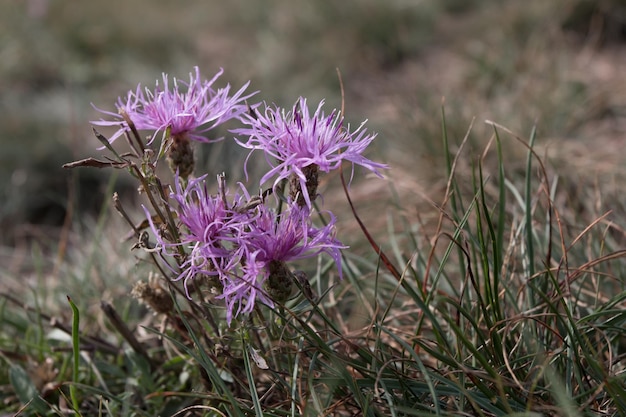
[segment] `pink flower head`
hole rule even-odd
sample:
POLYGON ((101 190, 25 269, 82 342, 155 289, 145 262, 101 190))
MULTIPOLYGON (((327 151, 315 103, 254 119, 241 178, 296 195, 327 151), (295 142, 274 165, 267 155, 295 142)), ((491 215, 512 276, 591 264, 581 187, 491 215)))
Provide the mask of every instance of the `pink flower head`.
POLYGON ((224 299, 226 307, 226 320, 229 326, 233 318, 241 314, 246 314, 252 312, 257 301, 259 301, 273 308, 274 303, 263 288, 263 283, 266 279, 266 275, 262 263, 258 263, 256 259, 258 252, 247 253, 245 260, 245 265, 240 263, 240 268, 235 272, 222 277, 223 288, 221 296, 216 297, 224 299))
POLYGON ((246 235, 246 243, 249 251, 258 251, 257 261, 267 265, 273 261, 287 262, 316 256, 321 253, 326 253, 334 259, 341 275, 341 260, 340 249, 346 248, 335 237, 335 218, 332 214, 329 223, 324 227, 320 229, 312 225, 308 209, 291 203, 288 211, 284 212, 279 215, 265 206, 260 207, 260 215, 251 225, 251 229, 246 235))
POLYGON ((243 120, 247 127, 233 130, 234 133, 247 137, 247 141, 237 141, 241 146, 253 150, 263 150, 271 169, 261 180, 262 184, 271 178, 276 177, 274 185, 293 174, 299 178, 301 188, 308 206, 311 200, 306 191, 306 175, 302 169, 312 165, 317 165, 321 171, 326 172, 339 168, 344 160, 360 165, 381 176, 379 169, 387 168, 387 165, 374 162, 361 155, 377 134, 368 134, 363 123, 351 133, 349 126, 344 126, 344 119, 336 109, 327 117, 322 110, 323 100, 318 106, 315 112, 311 115, 307 106, 306 99, 301 97, 289 112, 277 107, 273 108, 266 106, 265 111, 243 116, 243 120))
POLYGON ((340 249, 346 248, 334 236, 334 216, 326 227, 319 229, 312 226, 307 209, 292 205, 290 210, 279 215, 263 205, 257 207, 258 215, 247 226, 239 241, 244 254, 236 274, 230 274, 221 281, 224 285, 223 294, 218 297, 224 299, 228 308, 227 319, 229 325, 233 316, 252 311, 256 300, 273 307, 274 302, 263 288, 270 276, 272 264, 314 257, 321 253, 327 253, 334 259, 341 276, 341 258, 340 249))
POLYGON ((212 141, 202 134, 231 119, 238 117, 248 109, 244 102, 256 93, 244 95, 249 82, 230 97, 230 85, 216 90, 211 87, 223 72, 222 68, 210 81, 201 79, 198 67, 194 67, 196 73, 190 73, 189 83, 174 78, 172 87, 167 76, 164 72, 161 86, 157 80, 155 90, 143 89, 138 85, 135 91, 129 91, 125 99, 119 97, 117 103, 118 113, 95 109, 116 119, 112 121, 102 120, 94 121, 90 123, 100 126, 116 126, 120 128, 109 138, 110 143, 130 129, 120 112, 125 112, 138 130, 150 130, 155 131, 150 141, 151 143, 159 132, 165 132, 169 127, 171 136, 186 136, 191 139, 202 142, 208 142, 212 141))
MULTIPOLYGON (((239 242, 245 229, 254 218, 246 213, 241 213, 232 208, 228 207, 222 196, 213 195, 208 192, 205 181, 206 175, 197 179, 191 180, 185 189, 177 176, 176 181, 176 190, 170 195, 177 203, 178 207, 176 211, 178 219, 184 226, 180 243, 167 241, 154 224, 148 211, 145 209, 151 228, 157 239, 157 245, 163 253, 172 256, 178 255, 174 247, 181 245, 192 250, 181 267, 181 271, 175 280, 183 279, 185 288, 189 297, 188 285, 191 280, 200 275, 217 276, 221 279, 240 263, 244 253, 239 242)), ((242 202, 246 195, 235 195, 233 207, 242 202)))

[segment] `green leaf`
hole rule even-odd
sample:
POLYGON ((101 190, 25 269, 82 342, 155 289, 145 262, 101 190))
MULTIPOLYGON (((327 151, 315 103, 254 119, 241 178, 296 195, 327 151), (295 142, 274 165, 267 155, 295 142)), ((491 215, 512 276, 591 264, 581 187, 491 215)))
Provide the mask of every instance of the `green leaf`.
POLYGON ((70 395, 74 409, 78 414, 79 408, 79 403, 75 385, 78 381, 79 377, 79 364, 80 344, 79 337, 80 339, 79 331, 80 315, 77 307, 68 294, 67 299, 71 307, 73 315, 72 324, 72 337, 73 359, 73 383, 75 384, 70 385, 70 395))
POLYGON ((40 396, 37 389, 25 370, 18 365, 11 365, 9 372, 9 376, 10 382, 20 402, 24 404, 29 404, 38 413, 45 413, 50 410, 47 404, 40 396))

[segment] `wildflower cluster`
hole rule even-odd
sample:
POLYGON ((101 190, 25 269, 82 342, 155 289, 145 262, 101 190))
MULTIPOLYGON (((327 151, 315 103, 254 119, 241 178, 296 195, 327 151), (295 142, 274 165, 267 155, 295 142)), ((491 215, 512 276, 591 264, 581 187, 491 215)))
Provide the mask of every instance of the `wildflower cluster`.
POLYGON ((335 236, 335 218, 331 212, 326 213, 326 225, 319 227, 312 222, 313 204, 316 198, 319 173, 339 169, 343 161, 363 166, 378 175, 387 166, 365 158, 362 153, 377 135, 368 133, 363 124, 351 132, 338 111, 325 116, 322 101, 311 115, 305 98, 300 98, 290 110, 258 103, 247 103, 256 93, 247 93, 248 83, 232 94, 229 86, 216 90, 212 86, 223 71, 218 72, 211 80, 202 80, 196 67, 188 83, 175 79, 170 87, 167 74, 154 90, 138 88, 117 101, 118 113, 99 110, 113 119, 93 121, 96 126, 113 126, 119 128, 104 145, 110 148, 115 140, 124 136, 131 142, 143 143, 137 131, 150 131, 148 146, 161 134, 161 151, 157 154, 142 145, 141 166, 122 160, 140 180, 144 191, 150 193, 152 208, 144 207, 149 226, 156 241, 156 245, 143 245, 158 254, 174 280, 182 280, 188 298, 201 281, 209 283, 226 306, 226 319, 229 325, 234 317, 252 312, 257 301, 269 306, 286 301, 293 291, 293 283, 302 272, 292 271, 289 262, 326 254, 334 260, 341 276, 341 249, 345 248, 335 236), (227 187, 223 175, 218 176, 215 194, 206 175, 194 176, 193 142, 209 143, 217 139, 206 136, 216 127, 230 119, 239 122, 241 126, 232 130, 235 141, 245 149, 262 151, 270 168, 261 179, 259 186, 271 181, 271 187, 262 194, 252 195, 242 183, 234 193, 227 187), (154 170, 163 152, 166 156, 174 175, 174 182, 167 196, 154 170), (289 193, 282 194, 285 182, 289 184, 289 193))

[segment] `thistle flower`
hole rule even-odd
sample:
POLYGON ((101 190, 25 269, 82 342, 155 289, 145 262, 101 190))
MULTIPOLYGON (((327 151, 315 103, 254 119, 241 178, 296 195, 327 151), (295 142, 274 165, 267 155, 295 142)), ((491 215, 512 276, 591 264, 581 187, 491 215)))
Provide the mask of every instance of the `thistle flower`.
POLYGON ((158 81, 154 90, 143 90, 139 84, 135 91, 129 91, 125 99, 120 97, 117 102, 118 114, 95 108, 104 114, 114 117, 112 121, 107 120, 91 121, 92 124, 100 126, 115 126, 119 129, 108 139, 111 143, 126 132, 130 131, 129 119, 138 130, 153 130, 149 145, 160 132, 170 140, 168 158, 173 172, 178 171, 184 179, 193 171, 193 153, 189 141, 210 142, 222 139, 220 138, 211 140, 202 134, 229 120, 238 117, 249 108, 243 103, 256 93, 244 95, 249 82, 230 97, 230 85, 216 90, 211 87, 222 74, 222 69, 209 81, 201 79, 198 67, 194 67, 194 73, 190 73, 189 83, 174 78, 172 88, 169 82, 168 75, 163 73, 161 86, 158 81))
POLYGON ((294 276, 288 267, 287 262, 316 256, 321 253, 327 253, 334 259, 341 275, 340 249, 346 248, 335 237, 334 216, 325 227, 318 229, 311 224, 308 209, 293 204, 288 211, 279 215, 262 204, 257 209, 259 214, 250 224, 240 243, 245 246, 245 261, 242 265, 240 281, 236 279, 224 286, 224 298, 228 300, 245 300, 245 307, 241 312, 251 311, 256 298, 273 307, 273 300, 281 302, 285 301, 290 294, 294 276), (241 282, 249 284, 244 286, 241 282))
POLYGON ((285 262, 313 257, 321 253, 326 253, 334 259, 341 275, 341 260, 340 249, 346 248, 335 237, 335 217, 329 212, 330 220, 327 225, 322 228, 318 228, 313 225, 310 218, 308 209, 292 203, 286 212, 279 214, 264 205, 259 207, 261 213, 250 225, 250 229, 244 237, 249 251, 260 251, 257 260, 267 266, 274 261, 285 262))
POLYGON ((258 252, 251 252, 246 255, 243 262, 239 264, 239 269, 235 270, 230 274, 222 276, 223 289, 222 294, 215 298, 223 298, 226 306, 226 321, 229 326, 233 318, 243 314, 250 313, 254 308, 255 304, 259 301, 271 307, 274 307, 274 302, 263 288, 263 284, 265 277, 262 263, 257 262, 258 252))
POLYGON ((322 110, 323 100, 311 116, 305 98, 300 97, 291 111, 266 106, 264 112, 254 112, 243 117, 246 127, 233 130, 234 133, 247 137, 247 141, 237 140, 240 145, 247 149, 263 151, 271 169, 261 180, 262 184, 275 176, 274 187, 283 179, 290 178, 292 197, 298 196, 300 205, 310 206, 316 195, 318 171, 328 172, 340 167, 343 161, 348 161, 362 166, 372 171, 380 177, 379 169, 387 168, 387 165, 371 161, 361 155, 377 135, 367 133, 364 122, 351 133, 350 126, 344 127, 344 119, 336 109, 327 117, 322 110))
POLYGON ((157 133, 162 132, 169 128, 171 136, 179 136, 186 135, 190 139, 202 142, 211 142, 202 134, 214 128, 225 121, 238 117, 248 109, 244 102, 255 94, 242 95, 248 86, 249 82, 230 97, 230 85, 220 89, 214 90, 211 85, 223 74, 223 68, 210 80, 201 80, 198 66, 193 68, 195 73, 190 73, 189 83, 174 78, 171 90, 168 75, 164 73, 162 87, 157 80, 154 91, 147 89, 143 90, 139 84, 135 91, 129 91, 125 99, 119 97, 117 103, 118 113, 95 109, 116 119, 112 121, 102 120, 94 121, 90 123, 100 126, 116 126, 120 128, 108 139, 112 142, 129 130, 128 125, 119 111, 124 111, 135 125, 138 130, 150 130, 154 131, 151 141, 155 139, 157 133))
POLYGON ((175 280, 183 280, 187 296, 190 297, 189 286, 193 279, 208 277, 216 278, 221 284, 221 294, 217 297, 224 300, 226 307, 226 318, 229 325, 234 317, 251 312, 258 301, 272 307, 275 301, 284 302, 290 294, 294 276, 286 263, 291 261, 313 257, 325 252, 335 260, 341 276, 340 249, 345 248, 335 237, 335 218, 330 214, 330 222, 322 228, 313 227, 307 208, 292 203, 286 212, 278 214, 263 203, 252 198, 243 185, 240 185, 241 191, 233 197, 231 205, 226 202, 228 192, 222 187, 217 195, 210 194, 206 188, 205 176, 192 180, 184 188, 180 177, 176 177, 176 189, 169 195, 175 202, 177 218, 182 225, 180 242, 173 242, 167 239, 155 224, 148 210, 144 208, 148 221, 157 241, 156 249, 171 257, 179 256, 178 245, 190 250, 180 268, 175 280))
MULTIPOLYGON (((152 230, 157 240, 157 247, 165 254, 171 256, 177 256, 176 246, 181 246, 192 249, 185 261, 180 267, 181 271, 175 280, 183 280, 186 292, 189 298, 189 285, 191 280, 200 276, 217 277, 221 280, 241 263, 244 252, 239 242, 245 229, 254 218, 247 213, 240 213, 229 207, 224 199, 226 192, 219 196, 212 195, 208 192, 205 180, 206 175, 190 181, 186 188, 182 187, 179 177, 176 178, 176 189, 172 192, 170 197, 178 203, 177 213, 178 218, 184 227, 180 242, 171 242, 165 239, 159 229, 155 225, 147 209, 144 208, 152 230)), ((234 206, 246 196, 236 194, 234 206)))

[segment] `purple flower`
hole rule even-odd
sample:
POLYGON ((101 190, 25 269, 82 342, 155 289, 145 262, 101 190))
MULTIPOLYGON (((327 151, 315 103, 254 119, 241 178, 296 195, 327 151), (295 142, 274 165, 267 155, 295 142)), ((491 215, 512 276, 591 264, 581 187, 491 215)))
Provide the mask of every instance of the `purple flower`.
POLYGON ((258 251, 257 260, 267 266, 273 261, 285 262, 314 257, 321 253, 326 253, 334 259, 341 275, 341 260, 340 249, 346 248, 335 237, 335 218, 330 212, 330 220, 327 225, 320 229, 313 226, 307 208, 291 204, 288 211, 278 215, 275 211, 261 205, 260 215, 251 225, 250 231, 245 235, 245 241, 249 251, 258 251))
POLYGON ((224 299, 226 306, 226 320, 229 326, 233 318, 241 314, 246 314, 251 312, 254 308, 256 302, 259 301, 273 308, 274 303, 263 288, 263 284, 266 277, 264 273, 263 264, 256 261, 257 252, 248 253, 245 259, 245 263, 239 263, 240 268, 232 273, 222 277, 223 288, 222 294, 217 297, 224 299))
POLYGON ((289 295, 293 278, 285 262, 314 257, 321 253, 327 253, 335 260, 341 276, 341 259, 340 249, 346 248, 335 237, 334 218, 331 214, 331 220, 328 225, 320 229, 312 226, 307 209, 292 205, 290 210, 280 215, 263 204, 254 209, 255 216, 245 229, 238 242, 242 250, 239 267, 231 269, 231 273, 222 276, 223 292, 218 298, 223 298, 227 306, 227 320, 229 324, 234 316, 251 312, 256 302, 260 301, 269 306, 274 306, 274 299, 282 301, 289 295))
MULTIPOLYGON (((170 196, 179 204, 176 211, 179 220, 183 226, 180 242, 171 242, 165 239, 162 233, 155 225, 148 211, 144 208, 152 230, 156 237, 158 246, 165 255, 177 256, 176 246, 192 249, 187 258, 181 266, 181 270, 176 280, 183 280, 189 298, 188 284, 194 278, 200 276, 217 276, 221 280, 240 263, 244 254, 243 249, 239 243, 244 230, 254 218, 247 213, 241 213, 228 207, 222 196, 211 195, 208 191, 205 181, 206 175, 197 179, 191 180, 186 188, 182 187, 178 176, 176 180, 176 189, 170 196)), ((247 191, 242 195, 236 195, 234 206, 247 198, 247 191)))
POLYGON ((201 80, 198 67, 194 67, 195 73, 190 73, 189 83, 174 78, 171 89, 167 74, 163 73, 161 86, 158 81, 154 90, 143 90, 139 84, 135 91, 129 91, 125 99, 119 97, 117 103, 118 113, 95 109, 116 119, 112 121, 102 120, 90 122, 99 126, 116 126, 120 128, 109 138, 110 143, 130 129, 120 112, 125 112, 138 130, 154 130, 150 143, 154 140, 157 133, 166 131, 169 127, 171 136, 186 136, 190 139, 202 142, 211 142, 202 134, 231 119, 239 117, 248 110, 245 101, 256 93, 252 93, 244 96, 244 91, 248 87, 249 82, 230 97, 230 85, 216 90, 211 87, 224 70, 220 70, 211 80, 201 80))
POLYGON ((335 110, 327 117, 322 110, 323 100, 311 116, 305 99, 301 97, 290 112, 278 107, 274 108, 266 106, 264 113, 258 112, 251 115, 244 115, 242 119, 248 127, 233 130, 234 133, 247 137, 247 141, 238 140, 239 145, 252 150, 262 150, 272 169, 261 179, 262 184, 276 175, 274 184, 293 175, 297 177, 306 205, 310 207, 312 197, 307 189, 307 174, 318 169, 325 172, 339 168, 344 160, 363 166, 381 177, 379 170, 388 166, 384 164, 374 162, 361 155, 377 134, 368 134, 363 123, 351 133, 349 127, 344 126, 344 118, 335 110))
POLYGON ((321 253, 326 253, 333 258, 341 274, 341 259, 340 249, 346 248, 335 237, 335 218, 331 216, 329 224, 319 230, 311 224, 308 209, 292 204, 289 211, 279 214, 263 205, 258 206, 259 215, 251 222, 239 242, 245 251, 238 274, 228 276, 222 281, 224 285, 223 294, 218 298, 224 298, 227 306, 227 320, 229 324, 233 316, 252 311, 255 302, 260 301, 269 306, 274 306, 273 299, 284 301, 289 295, 294 276, 286 265, 287 262, 316 256, 321 253))
POLYGON ((293 281, 293 276, 286 263, 291 261, 313 257, 323 253, 330 255, 337 265, 341 276, 341 249, 345 248, 335 237, 335 218, 330 213, 330 220, 326 226, 319 228, 313 226, 307 208, 292 203, 286 211, 280 214, 269 208, 260 200, 253 199, 244 187, 240 184, 241 191, 232 198, 230 205, 226 200, 228 194, 223 186, 218 195, 209 194, 205 180, 206 176, 191 180, 185 188, 182 184, 179 176, 175 178, 176 188, 169 197, 177 203, 172 204, 180 224, 180 241, 174 241, 155 224, 148 210, 144 207, 150 226, 157 240, 157 248, 166 256, 179 257, 181 245, 187 253, 174 280, 183 280, 186 293, 190 297, 189 285, 193 279, 200 277, 212 277, 218 279, 223 291, 218 297, 224 300, 226 307, 226 319, 229 325, 234 317, 251 312, 257 301, 273 307, 275 300, 284 301, 288 295, 293 281))

